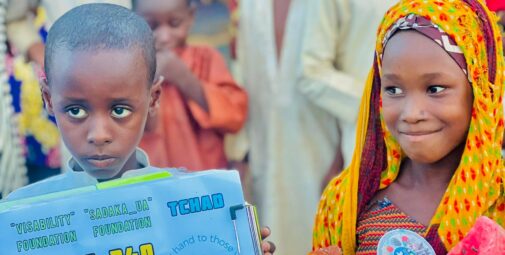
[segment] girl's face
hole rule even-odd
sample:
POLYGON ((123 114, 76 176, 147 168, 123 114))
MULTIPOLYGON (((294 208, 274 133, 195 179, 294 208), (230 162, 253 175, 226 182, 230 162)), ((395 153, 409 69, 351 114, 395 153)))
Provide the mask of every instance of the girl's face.
POLYGON ((470 122, 473 98, 471 86, 462 70, 458 65, 442 48, 429 38, 417 32, 411 31, 399 32, 390 39, 384 51, 382 66, 381 88, 383 116, 388 129, 396 139, 408 158, 416 162, 427 164, 435 163, 444 158, 465 142, 470 122))

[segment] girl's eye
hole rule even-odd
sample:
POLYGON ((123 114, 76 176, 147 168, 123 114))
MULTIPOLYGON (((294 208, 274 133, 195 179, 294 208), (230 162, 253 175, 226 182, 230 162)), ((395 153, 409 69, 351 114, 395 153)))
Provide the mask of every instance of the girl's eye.
POLYGON ((83 119, 87 117, 88 113, 83 109, 79 107, 74 107, 67 109, 66 113, 72 118, 77 119, 83 119))
POLYGON ((124 107, 114 107, 112 111, 112 116, 119 119, 128 117, 131 113, 132 112, 128 109, 124 107))
POLYGON ((431 94, 436 94, 441 92, 445 90, 447 88, 445 88, 441 86, 430 86, 427 90, 428 93, 431 94))
POLYGON ((399 88, 397 87, 386 87, 385 90, 387 94, 392 95, 398 95, 404 92, 399 88))

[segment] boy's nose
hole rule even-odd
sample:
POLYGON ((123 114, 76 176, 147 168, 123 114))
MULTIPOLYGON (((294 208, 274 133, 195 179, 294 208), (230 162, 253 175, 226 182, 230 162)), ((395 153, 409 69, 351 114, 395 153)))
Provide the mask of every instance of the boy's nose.
POLYGON ((156 48, 158 49, 165 48, 169 48, 172 43, 173 38, 172 33, 172 29, 167 25, 161 25, 155 30, 154 34, 156 42, 156 48))
POLYGON ((413 96, 405 98, 405 102, 401 108, 401 112, 400 119, 402 121, 410 124, 414 124, 419 122, 425 120, 426 116, 425 107, 425 103, 423 99, 419 97, 413 96))
POLYGON ((110 131, 109 132, 108 121, 104 118, 96 118, 91 123, 87 138, 88 143, 93 144, 97 146, 101 146, 112 143, 113 138, 112 140, 112 135, 110 131))

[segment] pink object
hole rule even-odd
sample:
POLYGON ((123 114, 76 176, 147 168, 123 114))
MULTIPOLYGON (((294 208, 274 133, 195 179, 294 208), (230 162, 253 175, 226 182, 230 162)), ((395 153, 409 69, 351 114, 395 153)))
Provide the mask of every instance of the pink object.
POLYGON ((497 255, 505 255, 505 230, 494 221, 486 217, 479 217, 470 231, 460 243, 450 251, 448 255, 486 255, 490 254, 497 255))
POLYGON ((505 1, 503 0, 486 0, 487 4, 490 10, 495 11, 505 10, 505 1))

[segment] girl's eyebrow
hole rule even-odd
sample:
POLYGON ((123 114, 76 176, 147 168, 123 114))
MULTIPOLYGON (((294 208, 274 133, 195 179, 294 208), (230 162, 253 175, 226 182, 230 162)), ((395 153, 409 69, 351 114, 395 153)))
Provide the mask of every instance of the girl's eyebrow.
POLYGON ((396 74, 392 73, 386 73, 388 74, 383 74, 382 77, 384 79, 393 80, 391 81, 396 81, 401 80, 400 76, 396 74))
MULTIPOLYGON (((438 78, 443 75, 442 74, 441 72, 431 72, 433 73, 428 73, 422 74, 420 78, 421 78, 425 80, 429 80, 431 79, 438 78)), ((386 73, 388 74, 383 74, 382 78, 385 79, 391 80, 392 81, 396 81, 401 80, 401 76, 393 73, 386 73)))
POLYGON ((426 80, 437 78, 441 76, 441 73, 439 72, 434 72, 432 73, 427 73, 422 75, 422 78, 426 80))

